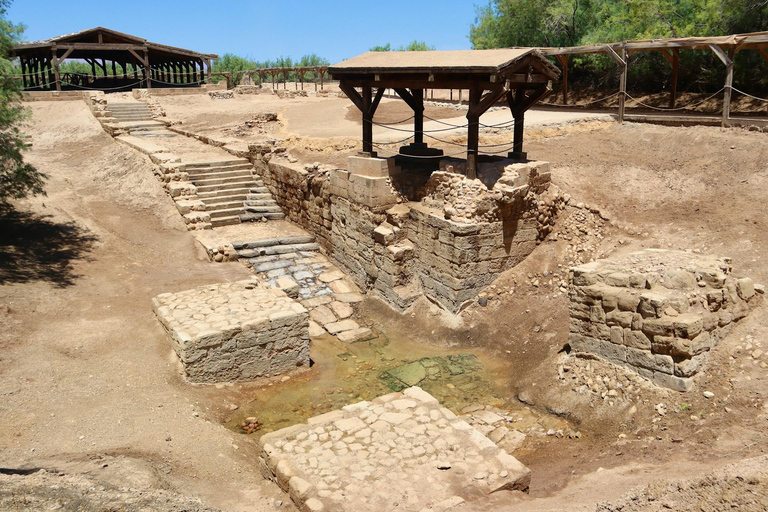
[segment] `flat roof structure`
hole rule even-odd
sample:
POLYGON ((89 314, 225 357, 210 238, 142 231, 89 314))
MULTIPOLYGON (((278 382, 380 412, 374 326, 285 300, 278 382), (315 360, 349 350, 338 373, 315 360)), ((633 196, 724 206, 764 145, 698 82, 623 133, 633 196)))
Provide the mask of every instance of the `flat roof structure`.
POLYGON ((424 89, 469 89, 467 157, 469 178, 476 178, 479 140, 479 117, 500 100, 505 99, 511 109, 514 120, 514 135, 513 150, 509 158, 526 159, 523 149, 524 113, 534 104, 551 92, 551 82, 559 77, 560 71, 537 50, 532 48, 511 49, 409 52, 405 51, 383 52, 368 52, 330 67, 328 71, 334 79, 339 79, 341 89, 363 113, 363 152, 373 157, 373 117, 385 90, 391 87, 414 111, 414 143, 400 149, 400 154, 413 157, 438 157, 443 153, 424 144, 424 89))
POLYGON ((139 37, 101 27, 97 27, 44 40, 23 43, 14 47, 14 55, 20 59, 24 89, 28 91, 65 90, 116 90, 133 88, 172 87, 198 86, 210 75, 211 64, 218 56, 151 42, 139 37), (91 65, 92 74, 74 73, 60 73, 60 66, 67 59, 81 60, 91 65), (134 69, 131 77, 127 72, 128 63, 134 69), (97 68, 103 73, 97 76, 97 68), (123 72, 118 73, 118 64, 123 72))

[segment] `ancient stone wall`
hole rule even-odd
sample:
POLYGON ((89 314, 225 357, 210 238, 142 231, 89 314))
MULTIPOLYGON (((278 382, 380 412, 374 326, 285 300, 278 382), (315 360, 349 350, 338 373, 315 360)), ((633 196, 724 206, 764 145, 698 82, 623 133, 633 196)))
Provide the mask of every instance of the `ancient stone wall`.
POLYGON ((684 252, 649 249, 620 258, 597 261, 571 268, 569 279, 570 345, 575 354, 591 354, 634 371, 660 386, 686 392, 693 383, 692 379, 702 368, 710 352, 730 331, 734 323, 747 315, 762 299, 763 287, 754 285, 751 279, 733 277, 730 259, 684 252))
POLYGON ((405 309, 422 293, 445 309, 456 312, 471 301, 502 272, 522 261, 550 231, 557 209, 563 205, 562 195, 550 185, 549 165, 542 162, 517 164, 501 159, 481 167, 481 176, 496 173, 491 190, 479 180, 468 180, 450 169, 435 172, 422 193, 422 202, 407 202, 394 186, 390 174, 402 172, 385 159, 350 158, 350 170, 307 167, 303 169, 272 156, 269 145, 251 146, 255 168, 289 218, 311 232, 331 258, 344 269, 361 289, 375 292, 397 309, 405 309))
POLYGON ((161 294, 152 300, 153 310, 173 341, 174 350, 181 360, 186 378, 195 383, 229 382, 239 380, 251 380, 285 374, 300 367, 309 368, 309 353, 308 312, 302 305, 287 296, 284 292, 265 283, 250 280, 231 283, 216 284, 182 292, 161 294))

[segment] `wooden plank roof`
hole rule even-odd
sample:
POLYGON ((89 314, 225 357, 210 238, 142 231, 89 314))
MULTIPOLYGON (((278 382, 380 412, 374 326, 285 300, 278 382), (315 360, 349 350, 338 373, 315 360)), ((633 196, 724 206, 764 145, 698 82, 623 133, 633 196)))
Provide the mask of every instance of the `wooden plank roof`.
POLYGON ((368 52, 329 67, 329 71, 333 76, 395 73, 399 74, 416 73, 464 74, 499 74, 527 56, 539 57, 541 63, 550 68, 556 78, 559 74, 559 70, 542 57, 535 48, 516 48, 512 49, 438 51, 410 51, 368 52))

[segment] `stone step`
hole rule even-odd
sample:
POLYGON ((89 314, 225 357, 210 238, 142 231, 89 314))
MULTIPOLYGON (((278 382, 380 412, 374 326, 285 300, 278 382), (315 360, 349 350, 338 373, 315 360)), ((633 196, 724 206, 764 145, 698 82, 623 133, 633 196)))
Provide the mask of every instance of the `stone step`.
POLYGON ((203 162, 189 163, 185 164, 185 168, 188 173, 190 170, 201 169, 238 165, 242 165, 247 164, 250 166, 250 162, 248 160, 240 159, 234 160, 223 160, 219 161, 203 162))
POLYGON ((269 220, 281 220, 285 219, 285 213, 245 213, 240 216, 242 222, 260 221, 264 219, 269 220))
POLYGON ((211 218, 211 223, 212 227, 218 227, 237 224, 241 223, 240 217, 237 215, 233 216, 216 218, 211 218))
POLYGON ((200 168, 194 168, 190 169, 185 167, 185 172, 188 172, 190 175, 207 174, 234 171, 252 170, 252 165, 249 163, 246 164, 241 164, 229 166, 223 166, 200 168))
POLYGON ((201 181, 211 179, 219 179, 243 177, 253 178, 251 172, 248 170, 238 170, 236 171, 214 172, 209 173, 189 174, 190 178, 194 181, 201 181))
POLYGON ((225 203, 237 202, 243 205, 246 199, 246 195, 240 194, 232 194, 234 195, 229 195, 213 197, 209 197, 201 198, 202 202, 207 205, 216 205, 220 204, 225 203))
POLYGON ((266 193, 249 193, 247 194, 245 199, 249 201, 272 200, 273 200, 272 195, 268 192, 264 192, 266 193))
POLYGON ((241 202, 246 206, 256 207, 263 206, 277 206, 277 203, 273 199, 269 198, 270 199, 264 198, 266 199, 254 200, 247 199, 241 202))
POLYGON ((190 179, 197 187, 213 185, 236 183, 245 183, 249 185, 253 183, 252 175, 248 174, 242 175, 232 176, 213 177, 201 179, 197 177, 190 177, 190 179))
POLYGON ((255 258, 259 256, 269 255, 284 254, 302 251, 319 251, 319 245, 316 243, 306 243, 302 244, 278 245, 248 249, 237 250, 238 256, 247 259, 255 258))
POLYGON ((245 211, 249 213, 282 213, 282 209, 278 205, 274 204, 275 205, 251 206, 244 206, 245 211))
POLYGON ((271 198, 271 193, 267 187, 261 186, 255 186, 257 187, 252 187, 249 189, 252 194, 269 194, 271 198))
POLYGON ((212 203, 208 203, 205 201, 203 201, 206 206, 206 212, 216 211, 226 209, 231 209, 238 208, 242 210, 244 209, 244 202, 235 200, 236 201, 231 201, 212 203))
POLYGON ((220 190, 202 191, 202 192, 198 190, 198 197, 204 201, 208 199, 228 197, 238 195, 247 195, 249 188, 240 188, 238 189, 226 189, 220 190))
POLYGON ((210 216, 212 220, 214 219, 241 215, 244 211, 242 206, 238 208, 234 208, 215 210, 211 211, 207 210, 206 211, 210 216))
POLYGON ((253 182, 249 181, 241 181, 239 182, 225 183, 221 184, 203 185, 197 187, 199 192, 211 192, 215 191, 236 190, 242 189, 249 186, 253 182))
POLYGON ((289 245, 315 243, 315 238, 311 235, 299 235, 299 236, 264 239, 247 242, 233 242, 232 245, 235 250, 250 249, 280 245, 289 245))

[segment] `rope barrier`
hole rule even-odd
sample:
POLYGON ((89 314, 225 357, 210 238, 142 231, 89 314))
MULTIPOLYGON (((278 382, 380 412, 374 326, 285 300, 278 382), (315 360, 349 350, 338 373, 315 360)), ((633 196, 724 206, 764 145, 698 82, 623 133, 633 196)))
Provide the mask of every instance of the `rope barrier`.
POLYGON ((669 108, 657 107, 650 105, 648 105, 642 102, 625 92, 624 94, 631 100, 640 105, 654 110, 663 111, 679 111, 697 107, 705 103, 711 99, 718 95, 725 90, 725 86, 715 93, 698 103, 691 105, 687 105, 682 107, 674 108, 669 108))
POLYGON ((554 103, 542 103, 542 105, 551 106, 564 107, 587 106, 596 103, 604 101, 620 94, 620 91, 612 94, 601 98, 584 103, 580 104, 572 104, 570 105, 554 103))
POLYGON ((415 116, 409 116, 411 117, 405 119, 401 121, 395 122, 386 123, 378 122, 374 122, 374 124, 376 124, 380 126, 384 126, 397 125, 402 124, 413 119, 414 119, 415 116))
POLYGON ((734 87, 731 87, 732 90, 738 93, 756 100, 763 102, 768 102, 768 99, 764 98, 757 97, 740 90, 734 87))
MULTIPOLYGON (((372 145, 385 151, 390 153, 389 157, 390 156, 401 156, 409 158, 422 159, 429 160, 433 160, 438 157, 432 156, 405 155, 404 155, 390 151, 388 148, 381 148, 379 143, 372 143, 372 145)), ((462 152, 448 155, 440 155, 439 158, 454 157, 462 156, 466 155, 462 152)))

